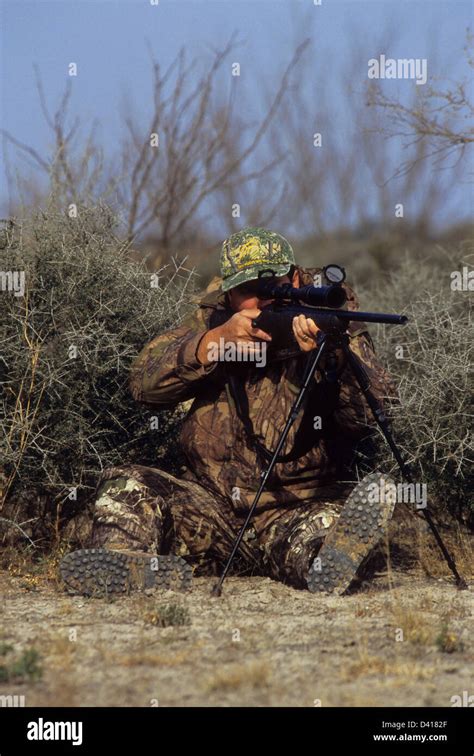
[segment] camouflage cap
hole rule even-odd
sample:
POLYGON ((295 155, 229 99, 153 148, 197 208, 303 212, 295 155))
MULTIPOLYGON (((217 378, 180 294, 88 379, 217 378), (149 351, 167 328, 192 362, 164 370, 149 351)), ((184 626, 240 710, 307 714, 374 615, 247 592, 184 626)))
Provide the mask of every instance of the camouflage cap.
POLYGON ((256 279, 261 271, 272 270, 276 276, 282 276, 288 273, 294 262, 294 254, 291 246, 287 240, 279 234, 260 227, 251 227, 235 233, 223 242, 220 260, 220 265, 222 280, 222 291, 227 291, 245 282, 256 279))

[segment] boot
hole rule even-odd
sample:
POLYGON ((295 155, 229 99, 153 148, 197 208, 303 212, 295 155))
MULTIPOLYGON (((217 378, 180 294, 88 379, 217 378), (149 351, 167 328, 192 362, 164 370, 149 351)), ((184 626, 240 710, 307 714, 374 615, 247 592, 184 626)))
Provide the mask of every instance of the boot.
POLYGON ((187 590, 191 588, 192 568, 181 557, 172 555, 158 555, 137 551, 93 548, 74 551, 66 555, 59 564, 60 575, 69 591, 89 596, 105 596, 111 594, 127 595, 132 591, 153 588, 180 590, 187 590))
POLYGON ((348 498, 334 528, 327 536, 324 543, 310 567, 306 580, 308 589, 313 593, 320 592, 342 594, 348 589, 363 565, 385 535, 396 503, 396 487, 391 479, 379 473, 372 473, 358 483, 348 498))

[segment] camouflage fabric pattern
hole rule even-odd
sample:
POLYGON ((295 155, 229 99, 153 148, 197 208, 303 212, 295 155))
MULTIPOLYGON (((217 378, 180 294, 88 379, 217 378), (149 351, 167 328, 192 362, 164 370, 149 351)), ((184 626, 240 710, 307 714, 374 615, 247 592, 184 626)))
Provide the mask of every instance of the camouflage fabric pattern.
MULTIPOLYGON (((194 566, 195 575, 218 574, 229 555, 243 518, 236 515, 230 506, 212 495, 197 483, 178 479, 159 469, 135 465, 126 467, 108 468, 103 474, 97 489, 90 546, 122 550, 129 549, 159 554, 172 553, 183 557, 194 566)), ((318 501, 302 509, 285 508, 267 526, 259 527, 258 523, 251 524, 246 533, 232 570, 233 574, 267 575, 298 587, 305 587, 304 579, 311 562, 331 528, 335 525, 343 504, 341 500, 329 502, 318 501)))
POLYGON ((281 235, 259 227, 250 227, 234 234, 223 242, 220 261, 220 266, 222 279, 222 291, 226 291, 248 281, 257 279, 259 272, 269 269, 273 270, 276 276, 282 276, 288 273, 292 264, 294 264, 294 254, 291 246, 287 240, 281 235))
MULTIPOLYGON (((158 336, 144 348, 132 366, 130 386, 133 397, 153 408, 167 407, 193 399, 182 428, 180 441, 189 466, 187 477, 197 482, 214 496, 224 500, 238 516, 248 510, 258 486, 264 463, 257 455, 236 408, 229 385, 229 374, 238 375, 243 384, 254 434, 267 449, 274 449, 299 388, 308 356, 302 352, 287 360, 272 360, 270 353, 265 367, 257 367, 255 363, 215 362, 205 366, 197 360, 196 351, 203 335, 207 330, 212 312, 226 307, 226 296, 212 283, 211 289, 188 319, 179 327, 158 336)), ((319 500, 329 501, 338 494, 325 495, 325 491, 337 481, 350 481, 353 476, 350 470, 355 442, 369 434, 373 420, 369 408, 351 372, 345 367, 340 376, 339 386, 326 381, 323 372, 317 370, 314 386, 289 434, 282 453, 288 454, 295 450, 295 440, 299 431, 306 441, 305 452, 289 461, 277 463, 261 498, 255 519, 262 527, 284 508, 319 500), (314 428, 314 417, 321 417, 321 429, 314 428)), ((350 328, 350 347, 361 361, 368 375, 373 393, 383 402, 384 397, 396 395, 393 383, 377 359, 365 323, 353 323, 350 328)), ((311 282, 320 269, 298 269, 302 285, 311 282)), ((349 309, 357 309, 358 303, 353 291, 345 285, 349 309)))
MULTIPOLYGON (((264 368, 251 363, 216 362, 203 366, 195 354, 213 313, 228 307, 227 296, 214 279, 192 313, 180 326, 158 336, 145 346, 131 367, 130 386, 133 398, 155 409, 192 401, 181 431, 180 442, 189 465, 180 480, 157 468, 133 465, 105 470, 97 491, 92 533, 92 545, 178 554, 194 565, 197 574, 213 574, 221 570, 258 487, 265 461, 258 455, 233 398, 229 381, 232 374, 241 381, 248 405, 246 409, 255 436, 268 449, 274 449, 302 381, 308 355, 300 352, 286 359, 273 357, 270 350, 264 368)), ((290 458, 277 463, 241 547, 233 570, 239 574, 264 574, 300 587, 305 586, 305 574, 327 535, 335 525, 352 485, 350 467, 355 442, 369 433, 372 415, 350 371, 343 366, 337 383, 329 383, 322 367, 316 373, 312 390, 290 432, 282 453, 290 458), (321 428, 312 422, 317 415, 321 420, 321 428)), ((350 347, 362 363, 368 375, 373 393, 381 400, 396 394, 391 380, 377 359, 365 324, 357 323, 350 326, 350 347)), ((302 285, 310 283, 321 270, 297 268, 302 285)), ((354 292, 345 284, 349 310, 359 307, 354 292)))

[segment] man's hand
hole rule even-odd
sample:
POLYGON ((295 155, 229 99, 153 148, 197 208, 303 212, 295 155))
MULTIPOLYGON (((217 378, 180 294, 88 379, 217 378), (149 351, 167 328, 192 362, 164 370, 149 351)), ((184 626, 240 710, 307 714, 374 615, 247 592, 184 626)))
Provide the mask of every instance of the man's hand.
MULTIPOLYGON (((293 331, 296 339, 302 351, 307 352, 315 349, 318 345, 316 339, 320 330, 313 320, 301 314, 293 319, 293 331)), ((337 362, 336 369, 339 375, 345 366, 345 358, 342 349, 338 348, 334 352, 337 362)), ((322 369, 326 369, 327 359, 327 353, 322 355, 320 364, 322 369)))
POLYGON ((226 342, 232 342, 236 343, 241 342, 271 341, 271 336, 262 330, 252 326, 252 320, 261 314, 261 310, 256 309, 244 309, 236 313, 225 323, 213 331, 220 331, 219 335, 223 337, 226 342))
POLYGON ((294 317, 292 326, 294 335, 301 350, 305 352, 309 352, 317 347, 316 337, 320 330, 313 320, 302 314, 294 317))
POLYGON ((197 351, 197 359, 204 365, 211 364, 208 358, 209 346, 213 341, 219 343, 220 338, 224 338, 224 343, 232 342, 236 344, 240 342, 253 343, 260 341, 271 342, 271 336, 262 330, 252 326, 252 320, 260 315, 261 310, 257 309, 244 309, 236 313, 224 324, 207 332, 200 341, 197 351))

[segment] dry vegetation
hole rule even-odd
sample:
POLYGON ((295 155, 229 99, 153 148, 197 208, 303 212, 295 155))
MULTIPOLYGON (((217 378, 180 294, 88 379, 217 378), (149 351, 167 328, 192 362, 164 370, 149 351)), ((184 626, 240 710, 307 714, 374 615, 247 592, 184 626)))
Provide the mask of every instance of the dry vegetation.
MULTIPOLYGON (((153 412, 132 402, 128 388, 128 371, 132 360, 144 343, 161 331, 178 323, 191 306, 195 283, 188 267, 171 262, 152 279, 145 265, 130 258, 128 243, 119 239, 116 219, 108 207, 99 205, 92 209, 81 208, 78 218, 70 218, 52 209, 40 212, 24 223, 17 223, 5 234, 3 253, 8 270, 25 270, 27 284, 24 298, 8 294, 0 298, 2 352, 0 363, 3 392, 0 403, 2 465, 0 528, 4 543, 21 537, 34 549, 57 543, 63 523, 83 508, 103 467, 126 463, 158 464, 176 472, 182 463, 176 441, 183 410, 153 412), (158 429, 150 422, 157 415, 158 429)), ((372 328, 378 352, 398 382, 401 402, 395 413, 395 432, 405 456, 413 464, 416 480, 427 484, 430 505, 467 523, 472 514, 472 436, 469 432, 471 410, 469 386, 473 344, 469 292, 451 291, 449 272, 469 263, 468 249, 431 247, 431 256, 424 261, 407 255, 390 276, 380 276, 359 290, 363 309, 408 313, 409 326, 372 328)), ((359 458, 361 472, 366 466, 393 470, 393 462, 380 438, 376 447, 361 448, 359 458)))
MULTIPOLYGON (((172 439, 182 411, 160 413, 158 429, 152 429, 148 414, 131 400, 128 387, 128 368, 142 345, 159 331, 178 322, 186 314, 193 285, 191 271, 174 261, 155 272, 154 286, 145 265, 129 259, 128 244, 116 237, 117 220, 104 205, 80 209, 79 217, 72 219, 51 210, 34 215, 29 222, 14 225, 4 243, 3 256, 7 270, 25 270, 26 289, 24 298, 5 293, 0 300, 2 349, 0 367, 3 390, 0 402, 1 431, 2 515, 26 531, 38 547, 57 533, 62 518, 73 513, 95 486, 97 474, 103 467, 125 460, 154 462, 158 455, 179 466, 172 439)), ((0 526, 9 526, 3 519, 0 526)))

